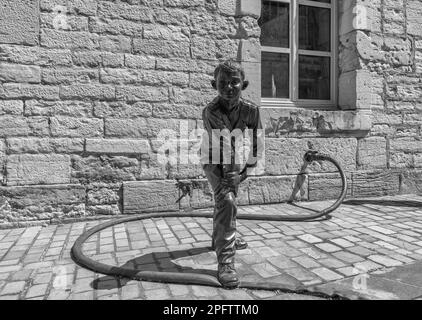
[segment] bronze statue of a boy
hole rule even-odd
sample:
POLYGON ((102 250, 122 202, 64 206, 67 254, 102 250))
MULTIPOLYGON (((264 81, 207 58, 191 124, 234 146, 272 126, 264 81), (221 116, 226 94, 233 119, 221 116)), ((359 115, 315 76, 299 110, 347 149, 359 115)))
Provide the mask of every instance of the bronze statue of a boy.
POLYGON ((247 248, 247 243, 241 239, 236 237, 236 220, 237 208, 236 199, 240 183, 247 178, 247 169, 257 166, 257 152, 259 145, 263 143, 261 118, 258 106, 241 98, 241 92, 247 88, 248 82, 245 78, 245 73, 238 63, 231 61, 225 61, 217 66, 215 70, 212 85, 218 92, 218 96, 203 110, 202 117, 207 138, 203 139, 208 143, 205 148, 208 152, 205 158, 202 158, 202 165, 208 180, 212 186, 215 202, 213 221, 212 248, 216 251, 218 263, 218 279, 225 288, 233 288, 238 286, 239 280, 234 264, 234 258, 236 250, 247 248), (223 160, 222 149, 223 143, 218 133, 226 129, 232 132, 247 132, 252 133, 252 145, 247 163, 242 169, 242 164, 235 161, 236 147, 231 138, 229 142, 231 154, 229 162, 223 160), (218 160, 214 159, 216 147, 217 148, 218 160))

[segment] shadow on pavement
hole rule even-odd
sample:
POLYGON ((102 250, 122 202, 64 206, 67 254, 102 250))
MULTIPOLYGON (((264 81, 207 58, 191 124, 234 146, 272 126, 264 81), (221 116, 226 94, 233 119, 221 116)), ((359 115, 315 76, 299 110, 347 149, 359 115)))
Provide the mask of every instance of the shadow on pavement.
MULTIPOLYGON (((319 213, 320 211, 313 209, 309 207, 303 206, 301 206, 295 203, 289 203, 289 202, 286 204, 297 208, 306 210, 307 211, 315 213, 319 213)), ((333 218, 332 217, 329 213, 328 215, 326 215, 316 219, 312 219, 308 221, 327 221, 333 218)))
MULTIPOLYGON (((185 250, 162 252, 153 252, 130 260, 120 267, 125 268, 130 270, 129 274, 133 273, 133 277, 140 271, 170 272, 204 274, 217 277, 216 267, 212 266, 208 269, 193 268, 188 266, 181 266, 173 261, 173 260, 188 258, 186 261, 193 263, 195 256, 207 253, 213 252, 210 247, 203 247, 201 248, 196 248, 185 250)), ((104 290, 110 290, 115 288, 122 287, 132 280, 131 278, 123 278, 111 276, 103 276, 91 282, 91 286, 93 289, 104 290)))
POLYGON ((406 200, 393 200, 373 199, 351 199, 343 202, 343 205, 361 205, 370 204, 384 206, 389 206, 408 207, 421 207, 422 209, 422 202, 418 201, 406 200))

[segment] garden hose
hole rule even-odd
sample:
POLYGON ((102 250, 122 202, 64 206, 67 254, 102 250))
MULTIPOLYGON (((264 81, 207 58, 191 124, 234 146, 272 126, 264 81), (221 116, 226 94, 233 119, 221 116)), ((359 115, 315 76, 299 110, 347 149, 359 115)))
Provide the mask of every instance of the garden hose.
MULTIPOLYGON (((213 218, 213 212, 160 212, 153 213, 133 215, 100 224, 88 230, 78 237, 71 250, 72 259, 79 265, 95 272, 111 276, 124 277, 136 280, 191 285, 201 285, 217 287, 221 287, 220 282, 213 276, 204 274, 152 271, 144 271, 123 267, 112 266, 99 262, 95 261, 84 255, 82 249, 84 242, 94 234, 114 225, 147 219, 176 217, 179 218, 189 217, 194 218, 213 218)), ((347 179, 342 169, 336 160, 332 159, 330 156, 321 154, 315 151, 308 151, 304 157, 304 164, 298 177, 303 176, 308 165, 315 161, 324 161, 331 162, 337 169, 340 174, 342 182, 342 188, 341 193, 337 200, 329 207, 321 211, 311 210, 315 213, 308 215, 294 215, 288 216, 284 215, 254 214, 238 214, 236 218, 243 220, 278 221, 304 221, 313 220, 327 215, 337 209, 345 198, 347 189, 347 179)), ((238 288, 245 288, 255 290, 278 290, 286 293, 305 294, 328 298, 341 298, 335 294, 328 295, 318 292, 308 287, 290 287, 284 284, 271 283, 240 281, 238 288)), ((301 179, 297 179, 291 200, 292 200, 299 189, 301 179)))

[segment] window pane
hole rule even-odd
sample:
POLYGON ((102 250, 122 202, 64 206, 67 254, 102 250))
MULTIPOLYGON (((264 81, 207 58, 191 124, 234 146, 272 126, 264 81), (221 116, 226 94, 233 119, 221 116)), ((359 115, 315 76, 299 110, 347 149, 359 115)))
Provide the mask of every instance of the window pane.
POLYGON ((299 99, 330 100, 330 57, 321 57, 313 56, 299 55, 299 99))
POLYGON ((260 20, 259 18, 258 23, 261 28, 261 46, 267 46, 280 47, 289 48, 289 4, 285 3, 269 1, 264 1, 262 5, 262 10, 260 20))
POLYGON ((299 17, 300 21, 299 34, 299 48, 306 50, 331 51, 331 46, 330 26, 331 24, 331 9, 306 6, 301 5, 299 8, 299 17))
POLYGON ((267 98, 289 98, 289 54, 276 53, 262 52, 262 62, 261 66, 262 70, 261 75, 262 97, 267 98))
POLYGON ((312 1, 326 3, 331 3, 331 0, 310 0, 312 1))

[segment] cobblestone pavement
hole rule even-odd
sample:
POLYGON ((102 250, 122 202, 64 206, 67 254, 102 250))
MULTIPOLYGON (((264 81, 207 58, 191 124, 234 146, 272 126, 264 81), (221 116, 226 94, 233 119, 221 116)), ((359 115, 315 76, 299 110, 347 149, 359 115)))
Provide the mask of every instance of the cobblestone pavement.
MULTIPOLYGON (((400 266, 411 265, 422 260, 422 196, 398 196, 368 199, 349 200, 333 213, 332 219, 309 222, 282 222, 238 220, 238 232, 250 244, 248 249, 237 252, 237 269, 244 281, 277 283, 289 285, 300 285, 323 288, 346 280, 359 282, 359 275, 374 272, 383 273, 400 266)), ((187 299, 317 299, 313 296, 289 294, 278 291, 266 291, 242 289, 231 290, 195 285, 177 285, 119 279, 92 272, 76 265, 70 258, 70 250, 78 235, 105 220, 16 229, 0 230, 0 299, 187 299)), ((205 218, 170 218, 138 221, 114 226, 91 237, 84 246, 84 253, 98 261, 113 265, 122 265, 149 270, 184 272, 197 272, 214 274, 217 267, 215 253, 208 250, 212 228, 212 220, 205 218)), ((240 207, 240 213, 300 214, 304 209, 285 204, 240 207)), ((306 203, 314 209, 326 207, 330 202, 306 203)), ((422 288, 415 285, 411 299, 422 294, 422 288)), ((393 293, 382 297, 401 298, 393 293)), ((422 269, 413 268, 413 273, 422 269)))

